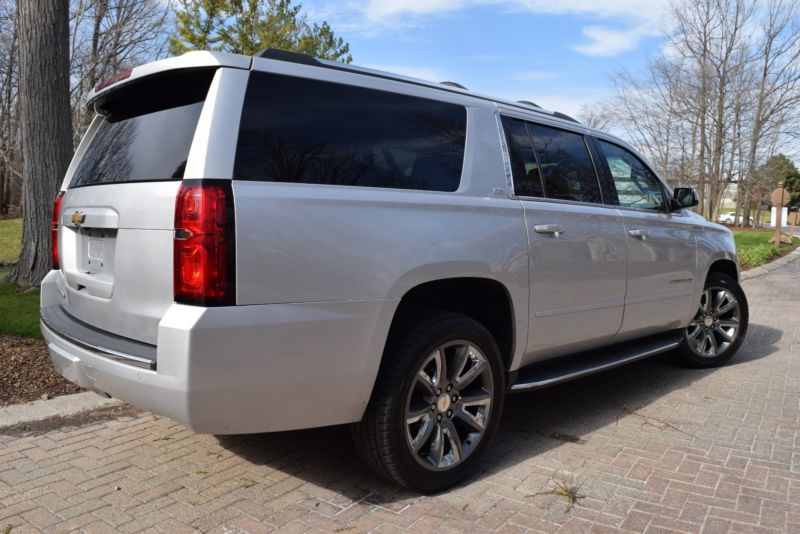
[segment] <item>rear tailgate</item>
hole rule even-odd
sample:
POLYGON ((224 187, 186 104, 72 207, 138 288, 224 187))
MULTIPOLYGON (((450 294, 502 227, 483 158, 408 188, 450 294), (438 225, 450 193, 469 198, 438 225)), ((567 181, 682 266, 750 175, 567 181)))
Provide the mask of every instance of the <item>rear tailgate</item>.
POLYGON ((200 117, 216 68, 169 71, 145 77, 108 92, 94 105, 100 114, 92 124, 71 175, 61 206, 59 240, 61 276, 58 284, 62 299, 59 310, 83 326, 155 346, 159 321, 173 301, 173 271, 172 267, 175 199, 185 170, 200 117))
POLYGON ((176 193, 181 182, 168 182, 120 184, 71 189, 65 195, 61 210, 60 258, 66 302, 62 306, 74 318, 105 331, 151 344, 156 344, 158 322, 172 302, 172 250, 173 238, 172 221, 176 193))

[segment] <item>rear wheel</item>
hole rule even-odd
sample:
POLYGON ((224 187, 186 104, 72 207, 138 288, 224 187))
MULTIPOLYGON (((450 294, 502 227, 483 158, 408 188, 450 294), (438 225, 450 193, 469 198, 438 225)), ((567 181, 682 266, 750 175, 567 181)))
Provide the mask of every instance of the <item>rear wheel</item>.
POLYGON ((696 313, 688 327, 683 332, 683 337, 679 351, 687 362, 697 367, 711 367, 720 365, 733 357, 740 347, 746 333, 749 319, 748 306, 745 294, 737 282, 728 276, 718 273, 709 273, 696 313))
POLYGON ((372 398, 362 421, 354 426, 353 435, 360 453, 376 472, 408 488, 424 492, 435 492, 455 484, 473 470, 495 433, 503 406, 505 388, 504 369, 496 342, 484 327, 469 317, 452 313, 436 313, 390 339, 372 398))

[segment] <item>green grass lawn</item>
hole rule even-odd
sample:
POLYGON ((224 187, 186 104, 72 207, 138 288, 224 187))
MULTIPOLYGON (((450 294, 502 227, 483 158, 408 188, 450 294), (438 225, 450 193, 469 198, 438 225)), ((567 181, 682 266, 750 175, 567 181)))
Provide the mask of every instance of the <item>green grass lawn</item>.
POLYGON ((29 337, 41 338, 41 333, 39 327, 39 289, 22 292, 13 284, 1 284, 0 289, 0 334, 29 337))
MULTIPOLYGON (((39 289, 23 292, 11 284, 0 284, 0 334, 40 338, 41 334, 39 328, 39 289)), ((10 265, 17 261, 19 255, 22 230, 22 219, 2 219, 0 223, 0 280, 10 272, 10 265)))
POLYGON ((0 265, 15 263, 19 257, 22 231, 22 219, 0 219, 0 265))
POLYGON ((773 245, 769 243, 769 240, 774 234, 773 230, 765 230, 761 231, 753 230, 746 230, 744 231, 734 230, 734 237, 736 244, 738 257, 742 268, 747 269, 759 266, 770 261, 776 256, 785 254, 800 246, 800 239, 793 238, 793 244, 781 244, 780 251, 776 251, 773 245))

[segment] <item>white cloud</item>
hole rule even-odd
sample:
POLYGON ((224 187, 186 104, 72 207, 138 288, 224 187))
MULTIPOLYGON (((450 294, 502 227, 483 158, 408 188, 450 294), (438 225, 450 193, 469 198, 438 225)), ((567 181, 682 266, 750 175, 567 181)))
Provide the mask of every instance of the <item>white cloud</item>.
POLYGON ((657 21, 669 5, 670 0, 496 0, 371 0, 361 5, 361 9, 371 21, 389 23, 398 17, 442 13, 456 11, 470 6, 493 5, 503 8, 538 13, 561 14, 586 14, 601 17, 622 17, 632 20, 646 20, 657 21))
POLYGON ((591 56, 611 56, 633 50, 644 37, 661 35, 663 20, 669 6, 669 0, 403 0, 370 0, 364 4, 350 4, 351 8, 367 18, 370 28, 381 27, 395 29, 412 27, 428 16, 456 11, 473 6, 495 6, 506 11, 560 15, 592 16, 607 23, 586 26, 581 29, 588 42, 576 44, 572 47, 580 53, 591 56))
POLYGON ((534 12, 556 14, 581 14, 594 15, 600 17, 617 17, 632 20, 644 20, 657 21, 669 5, 669 0, 557 0, 507 0, 502 3, 526 9, 534 12))
POLYGON ((629 30, 620 30, 604 26, 587 26, 582 29, 582 34, 590 40, 586 43, 573 46, 576 51, 589 56, 614 56, 635 49, 642 38, 648 35, 656 34, 643 25, 629 30))
POLYGON ((403 15, 420 15, 458 10, 470 4, 474 4, 479 2, 467 0, 406 0, 402 1, 394 0, 371 0, 364 6, 364 11, 369 19, 374 22, 386 22, 391 20, 391 18, 403 15))

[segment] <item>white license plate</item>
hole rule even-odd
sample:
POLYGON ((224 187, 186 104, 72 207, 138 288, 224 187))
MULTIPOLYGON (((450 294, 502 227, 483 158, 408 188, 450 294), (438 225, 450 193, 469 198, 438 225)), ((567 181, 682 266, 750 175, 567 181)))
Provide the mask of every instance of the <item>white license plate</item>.
POLYGON ((105 252, 103 239, 99 238, 89 238, 88 243, 88 257, 94 265, 94 262, 98 262, 97 265, 99 268, 99 263, 104 261, 105 252))

